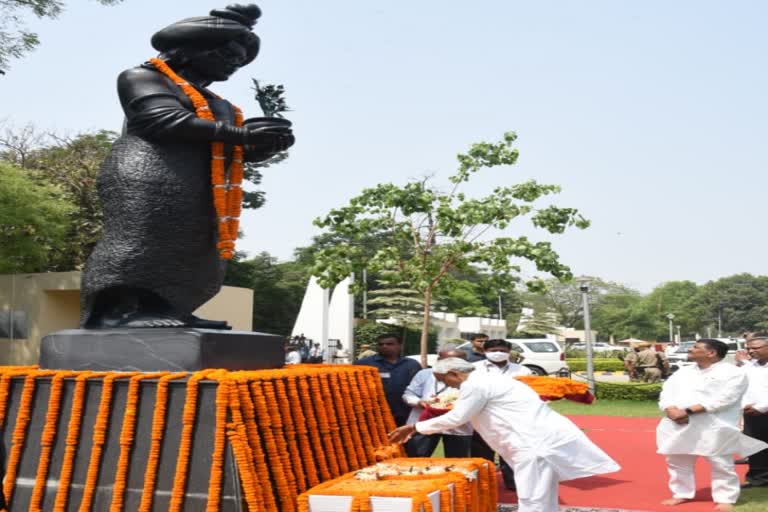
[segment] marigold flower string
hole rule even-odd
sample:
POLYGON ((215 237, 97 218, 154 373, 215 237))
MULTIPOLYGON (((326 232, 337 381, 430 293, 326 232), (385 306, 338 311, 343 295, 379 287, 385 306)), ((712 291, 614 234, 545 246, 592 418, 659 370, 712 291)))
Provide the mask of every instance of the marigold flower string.
POLYGON ((297 382, 300 379, 296 376, 289 376, 286 383, 292 411, 295 417, 295 424, 297 428, 297 432, 299 445, 302 455, 302 459, 305 466, 304 471, 307 478, 307 486, 313 487, 319 484, 318 473, 309 439, 309 433, 307 425, 307 421, 304 415, 300 399, 300 393, 297 382))
POLYGON ((284 429, 284 436, 287 444, 290 460, 290 464, 293 469, 294 479, 294 485, 293 494, 297 495, 303 492, 307 489, 306 478, 303 467, 298 439, 298 434, 294 420, 290 402, 286 390, 286 382, 282 379, 276 379, 274 383, 277 400, 280 407, 280 414, 283 419, 284 429))
POLYGON ((134 443, 135 427, 140 391, 141 380, 162 378, 169 372, 158 372, 134 375, 129 382, 120 436, 120 450, 112 493, 112 501, 110 507, 110 512, 122 512, 124 503, 124 495, 126 486, 131 453, 134 443))
MULTIPOLYGON (((234 145, 233 150, 233 156, 229 171, 228 181, 225 166, 225 143, 216 141, 211 143, 211 177, 214 208, 217 215, 218 233, 217 249, 221 258, 227 260, 234 256, 235 242, 237 237, 242 200, 242 183, 244 172, 244 153, 242 145, 234 145)), ((193 86, 177 74, 163 61, 156 58, 148 60, 156 69, 175 83, 193 103, 197 117, 210 121, 215 121, 215 117, 204 96, 193 86)), ((239 108, 233 106, 235 113, 235 125, 239 127, 243 125, 243 115, 239 108)))
POLYGON ((45 488, 49 467, 51 454, 56 436, 56 428, 59 416, 64 379, 76 373, 74 372, 57 372, 51 380, 47 413, 44 427, 41 435, 40 446, 41 447, 35 482, 28 507, 30 511, 36 512, 41 510, 41 504, 45 488))
POLYGON ((182 415, 182 432, 178 452, 174 480, 169 507, 169 512, 181 512, 185 493, 192 438, 192 434, 194 430, 197 407, 198 389, 199 381, 205 378, 208 374, 213 372, 213 370, 204 370, 195 373, 188 379, 186 397, 182 415))
POLYGON ((248 385, 248 380, 246 376, 242 376, 237 379, 237 388, 239 392, 240 403, 249 443, 254 461, 254 464, 258 480, 261 484, 261 493, 262 501, 266 510, 276 510, 277 506, 272 491, 267 465, 267 459, 263 451, 261 438, 255 418, 255 409, 248 385))
POLYGON ((113 386, 116 379, 133 377, 139 372, 127 372, 123 373, 109 373, 103 380, 99 406, 93 432, 91 452, 83 494, 82 500, 79 508, 79 512, 87 512, 91 510, 100 468, 102 451, 107 436, 113 391, 113 386))
POLYGON ((186 377, 187 373, 175 373, 162 376, 158 381, 156 389, 151 436, 151 442, 146 465, 143 490, 139 507, 139 512, 150 512, 152 507, 157 477, 157 470, 159 462, 162 442, 166 420, 168 393, 168 386, 170 381, 186 377))
POLYGON ((12 502, 12 497, 19 465, 25 441, 28 425, 31 420, 31 416, 33 400, 35 389, 35 382, 36 378, 52 375, 56 373, 55 371, 45 371, 37 370, 31 372, 25 377, 17 418, 12 437, 12 445, 7 463, 4 485, 4 496, 9 509, 12 502))
POLYGON ((107 376, 107 372, 94 372, 86 371, 78 375, 75 379, 75 385, 67 430, 63 460, 59 476, 59 484, 54 505, 54 512, 65 512, 74 468, 74 461, 78 447, 85 400, 87 379, 107 376))

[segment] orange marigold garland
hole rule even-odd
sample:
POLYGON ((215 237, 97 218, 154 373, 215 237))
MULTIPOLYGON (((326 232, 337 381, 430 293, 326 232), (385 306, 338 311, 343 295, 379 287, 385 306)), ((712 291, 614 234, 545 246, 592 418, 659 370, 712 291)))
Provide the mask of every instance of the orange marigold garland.
POLYGON ((290 460, 290 464, 293 470, 294 480, 294 494, 297 495, 304 491, 308 488, 306 482, 306 476, 304 472, 298 438, 298 433, 296 425, 293 418, 293 413, 286 389, 285 379, 279 378, 274 383, 277 400, 280 407, 280 413, 283 419, 284 429, 284 434, 288 449, 290 460))
POLYGON ((266 510, 276 510, 277 506, 272 492, 268 470, 267 460, 263 451, 261 438, 255 418, 255 409, 248 385, 248 380, 246 376, 241 376, 237 378, 237 389, 240 400, 241 409, 255 468, 258 480, 261 484, 261 499, 266 510))
POLYGON ((213 370, 203 370, 192 375, 187 382, 187 389, 185 402, 182 415, 182 430, 175 471, 174 481, 169 508, 169 512, 181 512, 185 493, 190 452, 191 448, 192 436, 194 430, 197 407, 198 389, 199 381, 205 378, 213 370))
POLYGON ((152 425, 151 442, 147 460, 142 495, 139 508, 139 512, 150 512, 152 507, 157 477, 157 470, 159 462, 161 447, 161 443, 163 438, 166 419, 168 392, 168 386, 171 380, 179 379, 187 376, 187 373, 176 373, 162 376, 157 383, 153 416, 152 425))
POLYGON ((134 444, 135 428, 140 391, 141 380, 162 378, 169 372, 158 372, 136 375, 130 378, 120 436, 120 450, 112 493, 111 512, 122 512, 124 503, 124 495, 126 487, 131 452, 134 444))
POLYGON ((320 428, 315 415, 310 389, 306 378, 298 379, 299 395, 302 402, 302 408, 305 414, 310 439, 313 446, 314 458, 322 481, 328 480, 332 478, 327 464, 326 455, 323 449, 322 439, 319 434, 320 428))
POLYGON ((16 423, 12 437, 12 447, 8 459, 4 485, 4 496, 7 504, 11 503, 19 464, 26 437, 27 427, 31 419, 31 413, 35 388, 35 379, 39 377, 47 376, 55 374, 55 371, 32 371, 26 376, 20 402, 16 423))
POLYGON ((292 467, 289 451, 285 438, 284 423, 274 389, 274 381, 271 379, 264 379, 262 388, 268 405, 273 433, 273 438, 276 443, 277 453, 280 459, 282 467, 282 474, 278 484, 278 491, 281 502, 288 509, 292 509, 296 507, 294 501, 296 494, 296 481, 292 467), (284 487, 281 481, 285 482, 284 487))
POLYGON ((40 444, 41 448, 35 482, 29 505, 29 510, 36 512, 40 510, 42 500, 49 468, 51 454, 56 436, 56 430, 61 404, 61 398, 63 389, 64 379, 74 373, 60 372, 55 375, 51 381, 50 391, 45 423, 41 437, 40 444))
MULTIPOLYGON (((227 180, 225 146, 224 142, 211 142, 211 178, 214 207, 217 215, 218 231, 217 249, 221 258, 227 260, 234 256, 235 243, 238 233, 239 219, 242 201, 242 183, 244 172, 244 153, 243 146, 237 144, 233 148, 233 157, 229 172, 229 178, 227 180)), ((204 96, 193 86, 177 74, 162 60, 155 58, 148 60, 156 69, 175 83, 193 103, 197 117, 209 121, 215 121, 215 117, 204 96)), ((235 113, 235 125, 239 127, 243 125, 243 115, 239 108, 233 106, 235 113)))
POLYGON ((229 401, 229 391, 225 371, 212 373, 210 378, 218 381, 215 402, 216 407, 215 418, 215 432, 209 485, 206 512, 218 512, 220 506, 223 471, 224 454, 226 437, 227 409, 229 401))
POLYGON ((310 443, 307 423, 300 400, 300 392, 298 388, 298 383, 299 377, 296 375, 290 375, 287 379, 286 383, 292 412, 294 414, 297 431, 299 445, 302 456, 302 461, 305 466, 304 471, 307 478, 307 484, 310 488, 319 484, 318 473, 310 443))
POLYGON ((69 490, 74 469, 74 461, 78 446, 86 393, 87 379, 106 376, 106 372, 85 372, 78 375, 75 380, 75 386, 71 408, 66 440, 65 450, 59 477, 59 484, 54 507, 54 512, 64 512, 67 507, 67 502, 69 495, 69 490))
MULTIPOLYGON (((347 421, 350 426, 352 444, 353 446, 349 448, 351 452, 354 452, 355 468, 361 468, 367 464, 367 459, 362 437, 361 432, 362 425, 358 422, 355 413, 355 407, 354 400, 344 400, 342 405, 346 415, 347 421)), ((350 371, 343 371, 336 374, 340 384, 338 389, 342 389, 347 390, 351 388, 349 377, 350 371)))
POLYGON ((89 463, 87 471, 86 482, 83 491, 83 495, 79 510, 81 512, 87 512, 91 510, 100 468, 102 451, 107 436, 113 391, 113 387, 115 379, 133 377, 138 372, 127 372, 125 373, 111 373, 103 379, 101 396, 93 433, 92 444, 89 463))
POLYGON ((252 394, 257 421, 262 425, 264 444, 269 460, 269 467, 277 492, 280 502, 283 507, 290 506, 292 498, 290 495, 290 488, 283 464, 283 459, 277 447, 277 441, 274 435, 272 418, 275 414, 270 414, 271 409, 277 410, 277 404, 272 400, 270 400, 264 392, 264 382, 261 380, 255 380, 251 385, 252 394))

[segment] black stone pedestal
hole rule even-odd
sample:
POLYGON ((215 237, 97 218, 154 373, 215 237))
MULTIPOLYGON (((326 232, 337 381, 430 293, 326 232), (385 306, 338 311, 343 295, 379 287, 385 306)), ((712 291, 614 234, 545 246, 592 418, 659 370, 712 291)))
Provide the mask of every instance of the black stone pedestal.
POLYGON ((144 329, 80 329, 60 331, 46 336, 41 340, 40 369, 53 369, 111 371, 195 371, 212 368, 232 370, 249 370, 279 368, 283 366, 285 356, 283 340, 280 336, 254 332, 183 328, 150 328, 144 329))
MULTIPOLYGON (((196 418, 187 473, 186 491, 182 509, 186 512, 204 512, 207 506, 214 437, 217 382, 202 381, 198 388, 196 418)), ((25 437, 14 490, 9 510, 28 510, 40 463, 41 441, 48 411, 51 386, 51 378, 38 378, 36 384, 29 425, 25 437)), ((168 511, 170 502, 182 429, 182 415, 187 389, 186 379, 170 381, 168 389, 166 423, 163 433, 152 512, 168 511)), ((145 481, 146 463, 152 439, 153 414, 156 407, 157 380, 146 380, 141 382, 136 413, 135 435, 129 462, 123 510, 138 511, 145 481)), ((120 451, 120 438, 128 391, 128 379, 118 379, 114 384, 108 424, 91 511, 108 511, 110 507, 120 451)), ((67 512, 76 512, 81 504, 93 443, 93 434, 102 391, 102 379, 88 379, 71 484, 68 489, 67 512)), ((61 491, 59 481, 66 444, 75 386, 75 379, 65 379, 60 411, 44 492, 41 501, 41 510, 48 512, 53 510, 57 494, 61 491)), ((243 512, 247 509, 242 497, 238 472, 228 444, 224 456, 220 512, 243 512)), ((25 377, 14 377, 9 388, 7 415, 1 438, 6 458, 11 452, 25 377)))

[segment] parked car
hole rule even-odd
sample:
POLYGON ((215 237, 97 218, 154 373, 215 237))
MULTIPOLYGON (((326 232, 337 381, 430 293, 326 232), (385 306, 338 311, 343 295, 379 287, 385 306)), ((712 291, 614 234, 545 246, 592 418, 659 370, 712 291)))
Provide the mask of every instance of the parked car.
MULTIPOLYGON (((681 343, 675 351, 667 354, 667 358, 670 364, 670 370, 673 372, 682 367, 694 364, 687 359, 688 349, 696 343, 696 341, 686 341, 681 343)), ((735 363, 735 355, 738 350, 743 349, 745 341, 740 338, 735 338, 729 339, 717 338, 728 344, 729 349, 724 361, 732 363, 735 363)))
MULTIPOLYGON (((592 342, 593 352, 602 352, 625 351, 627 347, 618 346, 603 342, 592 342)), ((587 348, 586 343, 579 342, 569 345, 565 348, 568 350, 586 350, 587 348)))
MULTIPOLYGON (((518 352, 522 355, 523 359, 521 364, 527 367, 536 375, 555 375, 570 372, 564 353, 559 344, 550 339, 544 338, 538 339, 507 339, 512 345, 512 350, 518 352)), ((427 359, 428 366, 433 366, 437 359, 437 354, 428 354, 427 359)), ((457 347, 462 350, 470 350, 471 342, 464 342, 457 347)), ((407 357, 420 361, 420 356, 416 354, 407 357)))

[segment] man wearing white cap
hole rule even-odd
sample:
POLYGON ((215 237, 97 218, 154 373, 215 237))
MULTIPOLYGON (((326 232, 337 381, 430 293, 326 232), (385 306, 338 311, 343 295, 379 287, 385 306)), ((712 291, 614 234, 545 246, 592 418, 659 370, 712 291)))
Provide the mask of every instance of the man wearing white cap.
POLYGON ((487 442, 514 470, 520 512, 556 512, 558 508, 558 482, 618 471, 621 467, 588 439, 579 428, 567 419, 549 408, 530 387, 505 375, 494 373, 478 372, 473 364, 459 358, 449 358, 437 362, 433 370, 436 378, 449 386, 459 388, 460 394, 451 411, 439 417, 398 428, 389 435, 390 441, 402 443, 416 433, 433 434, 454 428, 469 421, 487 442))

